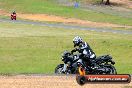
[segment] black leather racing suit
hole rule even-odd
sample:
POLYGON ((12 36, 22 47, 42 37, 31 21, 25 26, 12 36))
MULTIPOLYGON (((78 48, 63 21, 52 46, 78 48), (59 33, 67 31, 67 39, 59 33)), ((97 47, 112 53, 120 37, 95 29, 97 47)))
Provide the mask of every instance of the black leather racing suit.
POLYGON ((79 58, 80 58, 84 61, 91 65, 93 62, 92 62, 94 58, 95 60, 96 56, 95 54, 87 42, 83 42, 81 43, 80 43, 78 48, 76 48, 70 52, 73 52, 71 53, 78 51, 80 54, 79 58))

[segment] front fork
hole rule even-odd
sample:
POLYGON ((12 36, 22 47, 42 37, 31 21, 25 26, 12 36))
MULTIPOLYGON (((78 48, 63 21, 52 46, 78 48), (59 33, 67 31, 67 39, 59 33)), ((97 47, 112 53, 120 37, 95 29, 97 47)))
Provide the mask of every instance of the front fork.
POLYGON ((70 68, 70 63, 65 64, 64 62, 63 70, 62 71, 66 73, 70 73, 70 70, 69 72, 70 68))
POLYGON ((84 76, 86 73, 84 66, 82 66, 79 62, 78 64, 78 69, 79 75, 84 76))
POLYGON ((67 64, 64 63, 64 65, 62 71, 65 72, 67 68, 67 64))

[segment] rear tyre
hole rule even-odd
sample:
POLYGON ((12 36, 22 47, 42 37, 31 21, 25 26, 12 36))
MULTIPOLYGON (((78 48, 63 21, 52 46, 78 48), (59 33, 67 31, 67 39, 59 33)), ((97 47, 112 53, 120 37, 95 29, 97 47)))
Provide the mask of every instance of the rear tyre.
POLYGON ((104 67, 107 67, 109 70, 110 71, 106 74, 117 74, 117 72, 114 66, 112 65, 109 65, 104 67))
POLYGON ((16 20, 16 17, 14 17, 14 20, 16 20))

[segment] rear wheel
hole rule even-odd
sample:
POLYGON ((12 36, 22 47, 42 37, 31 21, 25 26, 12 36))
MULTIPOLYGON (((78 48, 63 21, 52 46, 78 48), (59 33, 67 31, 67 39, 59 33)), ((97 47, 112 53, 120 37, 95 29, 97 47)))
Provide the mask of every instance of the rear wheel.
POLYGON ((114 66, 112 65, 106 65, 108 66, 104 66, 108 69, 108 73, 106 74, 117 74, 117 72, 114 66))
POLYGON ((14 17, 14 20, 16 20, 16 17, 14 17))

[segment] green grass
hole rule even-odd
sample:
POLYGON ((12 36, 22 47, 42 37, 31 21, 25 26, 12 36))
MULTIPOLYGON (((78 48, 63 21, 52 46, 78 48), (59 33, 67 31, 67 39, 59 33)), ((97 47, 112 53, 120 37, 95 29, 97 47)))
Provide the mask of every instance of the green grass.
POLYGON ((96 53, 97 55, 98 56, 106 54, 110 54, 113 56, 114 60, 116 63, 117 72, 120 73, 128 73, 132 74, 132 59, 131 61, 132 53, 132 35, 125 35, 106 33, 101 33, 82 30, 69 30, 57 28, 53 28, 40 26, 30 25, 18 24, 2 22, 0 24, 0 73, 8 74, 9 73, 15 74, 24 73, 54 73, 54 68, 60 63, 62 63, 60 57, 61 59, 61 53, 65 50, 69 50, 73 49, 73 47, 72 40, 75 35, 79 35, 80 36, 86 41, 87 41, 96 53))
POLYGON ((61 6, 57 4, 54 0, 30 0, 30 2, 26 0, 0 0, 0 3, 2 3, 0 6, 0 8, 4 9, 10 13, 11 11, 15 10, 20 13, 44 13, 49 14, 62 16, 67 17, 76 18, 84 20, 88 20, 98 22, 106 22, 111 23, 124 25, 128 25, 132 26, 132 19, 130 18, 126 18, 118 16, 111 15, 102 13, 98 13, 90 10, 86 11, 79 8, 75 9, 77 8, 71 7, 61 6))

